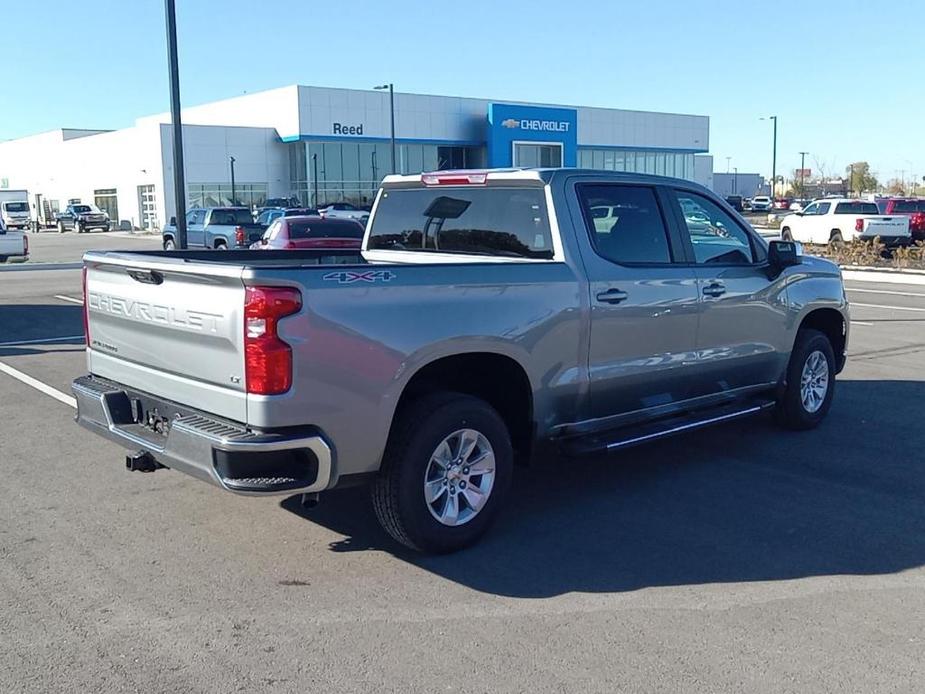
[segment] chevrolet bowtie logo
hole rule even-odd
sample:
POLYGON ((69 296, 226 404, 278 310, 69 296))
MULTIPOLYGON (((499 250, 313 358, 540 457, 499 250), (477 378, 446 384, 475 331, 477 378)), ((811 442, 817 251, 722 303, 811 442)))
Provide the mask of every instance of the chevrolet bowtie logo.
POLYGON ((520 127, 520 121, 517 119, 509 118, 501 122, 501 125, 506 128, 516 128, 520 127))

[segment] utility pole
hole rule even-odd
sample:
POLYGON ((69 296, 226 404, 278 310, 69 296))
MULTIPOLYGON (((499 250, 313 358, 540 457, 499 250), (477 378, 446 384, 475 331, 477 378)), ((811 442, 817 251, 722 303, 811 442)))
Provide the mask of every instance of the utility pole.
POLYGON ((182 139, 182 127, 180 109, 180 97, 178 71, 178 60, 176 30, 175 0, 165 0, 165 7, 168 53, 168 63, 170 86, 173 150, 173 160, 176 218, 176 241, 178 249, 187 249, 187 244, 185 180, 182 139))
POLYGON ((737 167, 734 167, 733 182, 732 192, 734 196, 735 195, 737 194, 737 167))
POLYGON ((778 119, 777 116, 772 116, 773 124, 773 143, 772 166, 772 200, 775 196, 776 186, 776 167, 777 145, 777 123, 778 119))
POLYGON ((726 158, 727 162, 727 169, 726 174, 728 175, 730 171, 730 166, 731 156, 727 156, 726 158))
POLYGON ((383 90, 388 89, 389 93, 390 109, 391 141, 391 173, 396 174, 396 150, 395 127, 395 118, 394 95, 393 84, 389 83, 376 86, 372 89, 377 90, 383 90))
POLYGON ((800 181, 800 195, 801 199, 805 199, 805 156, 809 153, 805 151, 800 151, 799 153, 801 156, 800 181))
POLYGON ((231 189, 231 202, 232 206, 237 205, 236 193, 235 178, 235 156, 230 156, 230 167, 231 189))

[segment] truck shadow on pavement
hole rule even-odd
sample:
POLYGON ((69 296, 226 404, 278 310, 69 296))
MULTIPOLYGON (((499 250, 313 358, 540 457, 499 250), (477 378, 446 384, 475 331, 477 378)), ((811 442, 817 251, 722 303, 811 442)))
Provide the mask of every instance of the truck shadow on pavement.
MULTIPOLYGON (((70 343, 64 341, 47 344, 82 344, 84 331, 83 325, 82 306, 74 304, 0 304, 0 343, 4 343, 76 336, 81 336, 70 343)), ((14 354, 23 354, 23 351, 17 350, 14 354)), ((19 345, 24 348, 30 345, 19 345)), ((1 350, 9 347, 0 347, 1 350)))
POLYGON ((547 597, 569 592, 619 592, 654 586, 792 579, 820 575, 892 573, 925 564, 925 429, 915 419, 925 396, 925 383, 905 381, 839 381, 836 401, 826 422, 816 431, 798 433, 780 430, 767 418, 754 419, 627 451, 603 460, 561 460, 555 465, 518 469, 507 506, 495 526, 479 545, 451 556, 424 557, 401 549, 377 526, 364 487, 333 492, 314 510, 303 511, 296 496, 283 501, 283 507, 347 537, 330 548, 335 551, 386 550, 421 568, 486 593, 519 597, 547 597))

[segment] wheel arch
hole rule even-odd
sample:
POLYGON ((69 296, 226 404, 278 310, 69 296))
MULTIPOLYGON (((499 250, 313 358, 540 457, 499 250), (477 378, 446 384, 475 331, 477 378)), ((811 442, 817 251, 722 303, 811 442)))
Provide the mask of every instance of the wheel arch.
POLYGON ((826 335, 830 342, 836 359, 836 372, 840 372, 843 368, 846 360, 845 350, 847 341, 847 334, 848 328, 845 316, 837 308, 821 307, 812 310, 803 317, 799 325, 799 330, 808 329, 814 329, 826 335))
POLYGON ((405 384, 398 399, 390 428, 394 427, 398 412, 420 397, 442 391, 463 393, 486 401, 497 411, 507 426, 518 458, 529 459, 534 437, 533 390, 527 373, 522 364, 509 355, 487 351, 473 351, 438 357, 417 368, 405 384))

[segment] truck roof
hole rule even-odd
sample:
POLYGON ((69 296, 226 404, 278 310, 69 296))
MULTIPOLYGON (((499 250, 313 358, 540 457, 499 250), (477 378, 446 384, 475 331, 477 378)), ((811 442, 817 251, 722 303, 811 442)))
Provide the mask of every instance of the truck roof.
POLYGON ((515 168, 475 169, 447 170, 401 175, 397 174, 387 175, 382 182, 382 186, 404 187, 414 185, 476 185, 493 183, 534 181, 545 185, 561 175, 605 177, 612 180, 667 185, 679 185, 701 187, 700 185, 688 180, 642 173, 589 169, 569 167, 549 168, 515 168))

